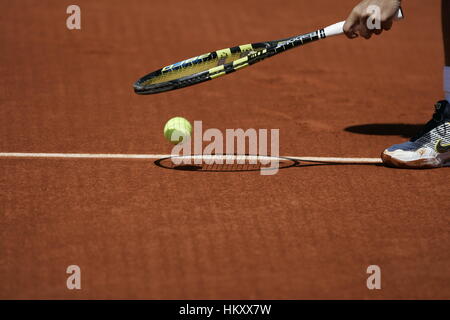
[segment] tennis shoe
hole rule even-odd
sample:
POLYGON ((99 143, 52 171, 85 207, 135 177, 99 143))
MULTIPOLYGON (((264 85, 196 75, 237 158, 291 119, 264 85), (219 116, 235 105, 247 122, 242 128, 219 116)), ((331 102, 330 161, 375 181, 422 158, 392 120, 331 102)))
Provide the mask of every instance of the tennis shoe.
POLYGON ((431 120, 424 126, 420 132, 409 141, 391 146, 384 151, 381 156, 383 163, 387 166, 399 168, 412 168, 417 169, 438 168, 443 166, 450 165, 450 103, 444 100, 435 104, 435 112, 431 120))

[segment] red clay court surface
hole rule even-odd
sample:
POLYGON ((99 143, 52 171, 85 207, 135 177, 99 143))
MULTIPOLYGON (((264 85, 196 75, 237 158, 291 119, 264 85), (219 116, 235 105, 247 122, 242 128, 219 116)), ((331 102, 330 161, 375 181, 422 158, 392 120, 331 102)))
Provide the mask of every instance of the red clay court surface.
MULTIPOLYGON (((34 298, 263 299, 375 299, 450 298, 449 168, 423 171, 391 169, 374 165, 330 165, 302 166, 281 170, 276 176, 262 176, 257 172, 195 172, 161 169, 151 160, 101 159, 22 159, 2 157, 0 161, 0 299, 34 298), (73 263, 82 269, 82 291, 66 289, 66 268, 73 263), (366 268, 373 264, 382 267, 382 290, 368 290, 366 268)), ((1 1, 0 58, 0 152, 158 154, 170 153, 171 147, 163 138, 162 125, 174 115, 202 121, 204 128, 280 128, 280 154, 298 156, 377 157, 386 146, 407 140, 431 116, 434 102, 442 97, 442 75, 443 55, 439 1, 404 1, 405 19, 391 31, 370 41, 334 38, 299 48, 218 80, 173 92, 151 96, 137 96, 131 84, 139 77, 162 66, 209 51, 245 43, 275 39, 311 31, 345 19, 356 0, 284 1, 280 2, 244 0, 221 5, 213 1, 98 1, 77 0, 82 12, 82 29, 71 31, 66 28, 66 8, 74 1, 1 1)))

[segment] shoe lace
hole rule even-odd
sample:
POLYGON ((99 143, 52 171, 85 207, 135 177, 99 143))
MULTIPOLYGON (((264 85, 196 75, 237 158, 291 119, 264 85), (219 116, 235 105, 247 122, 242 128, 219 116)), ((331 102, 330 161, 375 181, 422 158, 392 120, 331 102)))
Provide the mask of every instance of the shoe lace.
POLYGON ((446 105, 441 102, 439 102, 435 104, 435 111, 433 115, 431 120, 425 124, 422 128, 416 135, 411 138, 412 143, 413 142, 420 138, 422 136, 445 122, 445 118, 444 114, 445 106, 446 105))

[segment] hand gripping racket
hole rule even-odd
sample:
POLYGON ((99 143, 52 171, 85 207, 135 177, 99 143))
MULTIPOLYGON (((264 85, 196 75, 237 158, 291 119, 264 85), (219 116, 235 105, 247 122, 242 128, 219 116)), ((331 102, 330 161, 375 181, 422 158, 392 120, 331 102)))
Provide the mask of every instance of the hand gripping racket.
MULTIPOLYGON (((214 79, 241 69, 248 66, 285 51, 308 43, 329 37, 343 34, 343 28, 345 21, 343 21, 319 30, 306 34, 279 40, 257 43, 241 45, 212 52, 201 55, 170 65, 146 75, 137 81, 134 85, 134 89, 137 94, 153 94, 178 89, 214 79)), ((396 20, 403 19, 402 9, 398 9, 396 20)))

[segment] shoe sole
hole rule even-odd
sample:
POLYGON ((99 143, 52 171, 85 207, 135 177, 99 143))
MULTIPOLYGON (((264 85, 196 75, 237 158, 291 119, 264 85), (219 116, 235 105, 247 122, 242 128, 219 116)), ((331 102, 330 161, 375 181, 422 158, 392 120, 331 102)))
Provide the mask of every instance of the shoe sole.
POLYGON ((385 166, 396 168, 413 169, 434 169, 439 168, 443 166, 442 161, 434 158, 422 159, 411 161, 402 161, 384 153, 381 154, 381 158, 385 166))

